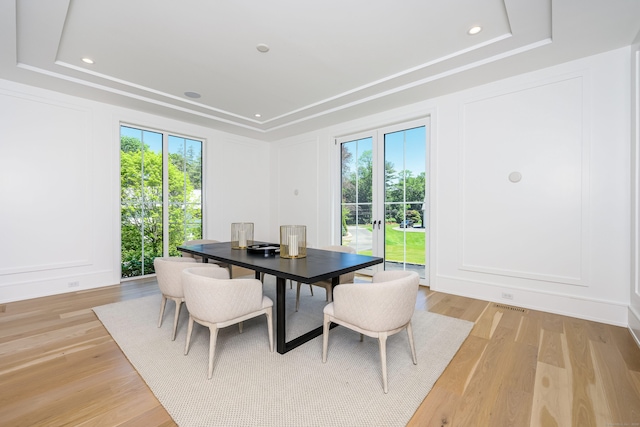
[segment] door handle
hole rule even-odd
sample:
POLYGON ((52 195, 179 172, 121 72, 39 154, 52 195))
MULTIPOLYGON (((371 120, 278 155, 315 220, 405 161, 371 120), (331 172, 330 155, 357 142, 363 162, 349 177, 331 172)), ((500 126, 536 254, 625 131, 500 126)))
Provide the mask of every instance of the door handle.
POLYGON ((381 220, 379 221, 378 222, 378 229, 379 231, 382 221, 381 220))
POLYGON ((377 221, 378 220, 374 220, 372 224, 372 230, 375 229, 375 228, 377 221))

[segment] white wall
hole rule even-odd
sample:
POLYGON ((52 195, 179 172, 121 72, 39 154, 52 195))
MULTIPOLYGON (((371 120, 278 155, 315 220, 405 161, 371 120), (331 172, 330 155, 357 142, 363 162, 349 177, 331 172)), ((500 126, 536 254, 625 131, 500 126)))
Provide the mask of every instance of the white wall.
POLYGON ((119 213, 119 123, 124 123, 173 132, 205 140, 205 237, 228 241, 231 221, 255 221, 257 239, 267 238, 270 220, 270 152, 268 144, 181 122, 0 80, 0 303, 116 284, 120 282, 119 213), (241 165, 261 178, 243 172, 235 165, 241 165))
POLYGON ((295 138, 290 141, 278 145, 276 159, 273 172, 274 179, 278 184, 274 186, 275 198, 277 202, 273 207, 276 220, 270 228, 274 231, 270 241, 279 242, 279 226, 284 225, 307 225, 307 246, 318 247, 325 244, 319 241, 319 229, 320 217, 326 215, 323 209, 319 208, 319 185, 327 180, 328 172, 320 166, 326 163, 326 159, 321 162, 320 157, 318 139, 314 138, 295 138))
MULTIPOLYGON (((628 325, 630 253, 629 47, 613 51, 405 107, 282 141, 274 145, 273 156, 278 165, 302 161, 310 171, 319 171, 320 182, 314 183, 308 176, 300 185, 305 192, 317 191, 317 198, 308 197, 303 205, 283 196, 273 214, 274 224, 286 222, 306 223, 316 233, 320 244, 329 244, 336 225, 330 220, 338 172, 335 137, 428 115, 432 116, 431 143, 431 287, 435 290, 506 303, 620 325, 628 325), (518 184, 509 182, 508 175, 516 170, 524 176, 518 184), (301 143, 295 153, 288 148, 297 142, 301 143), (503 294, 511 295, 513 299, 503 299, 503 294), (309 210, 318 211, 315 219, 309 210)), ((273 180, 279 189, 288 186, 286 175, 275 174, 273 180)))
POLYGON ((631 48, 630 60, 631 64, 631 84, 630 88, 631 106, 631 205, 631 272, 630 301, 628 318, 629 328, 640 346, 640 32, 631 48))
POLYGON ((631 49, 625 48, 353 121, 279 142, 272 145, 168 119, 0 80, 0 303, 119 283, 119 122, 162 129, 206 140, 206 206, 205 237, 227 240, 231 221, 254 221, 257 239, 278 241, 278 226, 286 223, 307 224, 309 241, 318 246, 333 243, 332 195, 339 182, 335 137, 431 115, 431 287, 436 290, 622 325, 637 324, 640 305, 636 281, 630 286, 631 255, 630 97, 631 49), (505 179, 512 170, 522 172, 523 180, 515 185, 505 179), (239 173, 236 165, 241 162, 250 173, 239 173), (503 293, 514 295, 512 301, 501 299, 503 293))

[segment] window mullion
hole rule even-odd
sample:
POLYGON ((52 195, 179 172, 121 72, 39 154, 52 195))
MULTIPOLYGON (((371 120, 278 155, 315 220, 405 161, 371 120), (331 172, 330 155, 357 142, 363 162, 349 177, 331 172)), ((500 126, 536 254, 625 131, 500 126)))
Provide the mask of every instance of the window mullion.
POLYGON ((168 133, 163 133, 162 142, 162 172, 163 176, 162 183, 162 215, 163 255, 165 257, 169 256, 169 233, 170 229, 169 224, 169 161, 168 137, 168 133))

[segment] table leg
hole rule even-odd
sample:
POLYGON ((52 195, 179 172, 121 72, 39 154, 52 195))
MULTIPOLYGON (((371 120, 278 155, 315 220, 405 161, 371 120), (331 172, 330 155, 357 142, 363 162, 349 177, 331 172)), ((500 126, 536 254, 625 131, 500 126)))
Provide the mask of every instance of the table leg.
MULTIPOLYGON (((276 341, 278 353, 283 354, 323 334, 323 326, 320 326, 302 335, 287 342, 286 339, 286 327, 285 320, 286 316, 285 307, 286 279, 277 277, 276 286, 276 318, 277 322, 276 331, 276 341)), ((332 278, 332 283, 333 287, 339 283, 339 278, 332 278)), ((331 322, 330 329, 339 325, 331 322)))
POLYGON ((278 353, 283 354, 287 352, 286 345, 286 333, 285 316, 286 318, 285 308, 286 278, 277 277, 276 284, 276 339, 277 349, 278 353))
POLYGON ((331 279, 332 283, 331 282, 332 290, 332 294, 333 296, 333 291, 335 288, 339 283, 340 277, 338 276, 336 277, 334 277, 331 279))

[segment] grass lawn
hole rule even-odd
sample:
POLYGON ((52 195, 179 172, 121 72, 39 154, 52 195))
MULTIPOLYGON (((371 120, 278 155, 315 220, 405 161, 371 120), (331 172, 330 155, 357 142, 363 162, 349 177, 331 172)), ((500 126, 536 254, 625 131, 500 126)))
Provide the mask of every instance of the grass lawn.
MULTIPOLYGON (((425 265, 425 233, 421 232, 406 232, 393 229, 399 225, 395 224, 385 224, 385 260, 394 262, 404 262, 421 265, 425 265), (406 261, 404 258, 403 250, 405 238, 406 238, 406 261)), ((372 255, 372 251, 358 251, 364 255, 372 255)), ((371 226, 366 227, 371 231, 371 226)))

